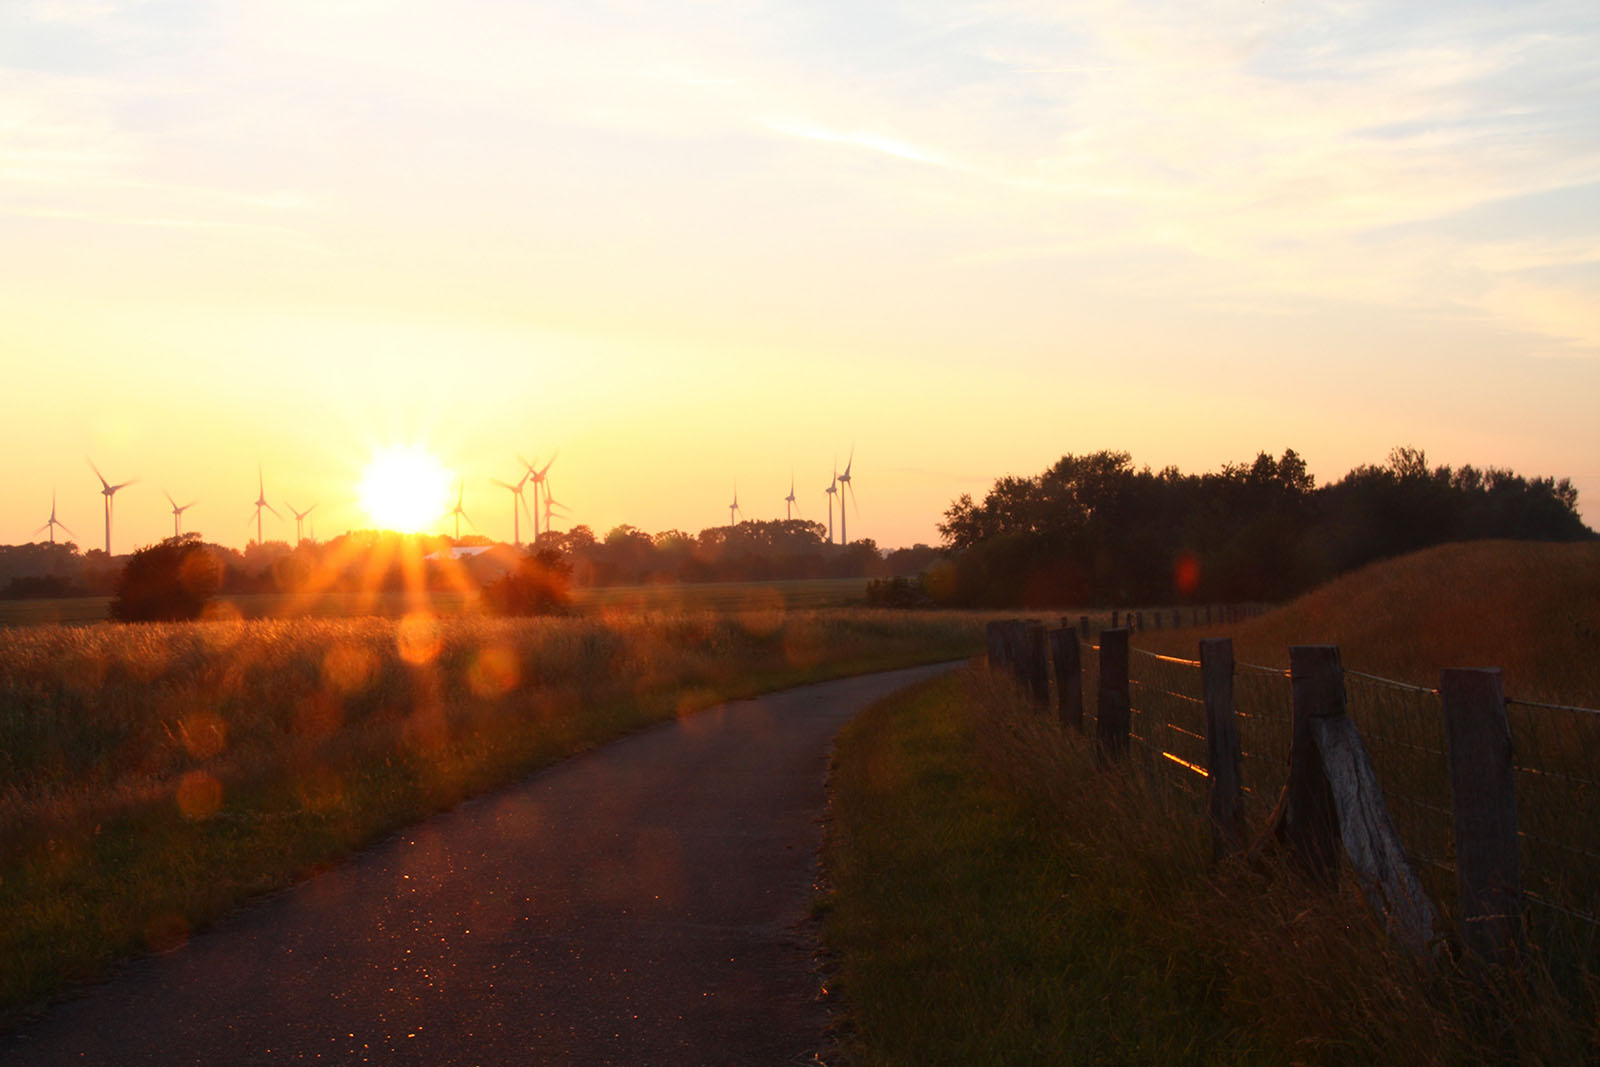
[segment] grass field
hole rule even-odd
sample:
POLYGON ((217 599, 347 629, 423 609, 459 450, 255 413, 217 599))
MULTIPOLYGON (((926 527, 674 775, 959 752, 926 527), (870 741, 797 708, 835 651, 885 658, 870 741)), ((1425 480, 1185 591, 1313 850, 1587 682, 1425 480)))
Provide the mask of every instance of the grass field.
MULTIPOLYGON (((729 611, 768 607, 777 602, 787 609, 846 607, 863 603, 867 580, 848 578, 782 581, 675 584, 581 588, 574 591, 574 608, 580 612, 612 610, 688 611, 699 610, 729 611)), ((295 594, 239 594, 218 596, 215 601, 225 610, 245 619, 317 617, 328 618, 382 617, 395 619, 424 606, 434 615, 449 617, 477 613, 477 599, 451 589, 420 594, 401 592, 366 593, 325 591, 308 597, 295 594)), ((0 600, 0 626, 20 626, 105 622, 110 597, 0 600)))
POLYGON ((734 697, 846 674, 966 656, 981 648, 982 616, 799 609, 764 593, 728 610, 648 610, 618 602, 585 616, 537 619, 417 616, 403 618, 243 620, 182 624, 46 626, 0 630, 0 916, 0 1012, 48 997, 129 953, 171 946, 249 895, 286 884, 391 830, 642 725, 734 697))
POLYGON ((1574 1001, 1537 970, 1513 982, 1421 963, 1388 939, 1351 881, 1332 896, 1316 892, 1276 860, 1212 862, 1207 829, 1190 808, 1134 771, 1098 768, 1090 745, 1028 709, 1014 688, 975 670, 898 696, 858 717, 842 734, 831 777, 833 805, 823 859, 832 892, 820 902, 841 1057, 856 1065, 1081 1064, 1585 1064, 1600 1051, 1595 985, 1574 1001))
MULTIPOLYGON (((977 677, 871 712, 847 729, 837 752, 828 862, 837 890, 826 909, 845 1013, 844 1039, 859 1063, 1207 1062, 1600 1063, 1600 942, 1592 925, 1547 907, 1529 913, 1535 948, 1521 979, 1483 983, 1448 963, 1421 967, 1387 941, 1352 882, 1330 900, 1272 864, 1212 864, 1201 802, 1138 769, 1127 775, 1099 770, 1083 739, 1022 708, 1014 693, 977 677), (1137 1033, 1126 1019, 1149 1019, 1137 1033)), ((1279 669, 1236 677, 1236 701, 1250 716, 1246 738, 1245 778, 1270 808, 1288 750, 1288 645, 1338 643, 1346 667, 1423 686, 1410 690, 1349 678, 1351 705, 1408 848, 1449 921, 1453 905, 1448 780, 1437 697, 1427 692, 1444 665, 1502 665, 1512 696, 1596 706, 1596 633, 1600 633, 1600 546, 1497 543, 1446 546, 1373 566, 1263 616, 1235 625, 1140 633, 1135 646, 1193 658, 1199 636, 1232 635, 1239 658, 1279 669)), ((1600 839, 1586 813, 1600 768, 1600 717, 1518 705, 1511 708, 1526 881, 1549 899, 1593 910, 1600 839)), ((1157 663, 1135 690, 1135 703, 1189 686, 1179 665, 1157 663)), ((1135 655, 1136 677, 1154 661, 1135 655)))

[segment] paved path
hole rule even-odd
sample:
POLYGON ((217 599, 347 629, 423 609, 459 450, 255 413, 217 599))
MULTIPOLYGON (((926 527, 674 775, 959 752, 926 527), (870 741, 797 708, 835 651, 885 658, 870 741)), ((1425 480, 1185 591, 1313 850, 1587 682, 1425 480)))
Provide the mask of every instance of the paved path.
POLYGON ((806 926, 816 869, 828 747, 841 724, 881 696, 949 668, 931 667, 840 680, 731 704, 646 730, 411 828, 333 870, 246 908, 174 954, 140 960, 17 1033, 0 1037, 0 1064, 247 1064, 309 1061, 429 1064, 795 1064, 811 1062, 824 1029, 806 926))

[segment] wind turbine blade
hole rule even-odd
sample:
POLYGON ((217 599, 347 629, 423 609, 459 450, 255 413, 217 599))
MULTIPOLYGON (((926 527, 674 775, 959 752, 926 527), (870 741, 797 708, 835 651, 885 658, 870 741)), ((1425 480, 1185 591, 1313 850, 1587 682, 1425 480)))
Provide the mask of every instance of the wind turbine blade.
POLYGON ((121 489, 136 483, 139 479, 135 478, 108 488, 113 492, 119 491, 121 489))
POLYGON ((276 511, 269 503, 264 503, 263 506, 281 520, 282 518, 281 514, 276 511))
POLYGON ((163 488, 162 491, 164 496, 172 507, 176 510, 178 507, 168 491, 163 488))
POLYGON ((519 487, 508 483, 496 478, 490 478, 492 484, 514 492, 518 491, 519 487))
POLYGON ((59 523, 48 523, 47 523, 34 531, 31 536, 37 535, 37 533, 52 529, 54 525, 59 525, 59 523))
POLYGON ((538 474, 541 479, 544 476, 559 456, 560 452, 559 446, 552 455, 550 459, 543 468, 539 470, 538 474))
POLYGON ((110 489, 109 484, 92 460, 88 459, 87 461, 98 478, 106 489, 110 489))

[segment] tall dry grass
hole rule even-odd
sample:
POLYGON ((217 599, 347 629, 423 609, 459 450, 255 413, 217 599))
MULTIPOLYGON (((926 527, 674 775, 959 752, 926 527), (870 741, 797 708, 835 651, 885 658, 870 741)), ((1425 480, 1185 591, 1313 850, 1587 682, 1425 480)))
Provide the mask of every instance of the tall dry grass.
POLYGON ((1118 902, 1138 935, 1124 950, 1135 954, 1149 942, 1171 946, 1176 981, 1203 976, 1216 984, 1214 1006, 1246 1033, 1255 1052, 1305 1063, 1584 1063, 1600 1052, 1600 1000, 1593 980, 1564 988, 1536 960, 1520 974, 1493 974, 1441 960, 1420 960, 1387 936, 1348 869, 1336 895, 1318 891, 1278 858, 1258 855, 1213 864, 1204 812, 1164 774, 1153 773, 1140 761, 1110 768, 1097 766, 1090 741, 1032 710, 1011 681, 974 670, 967 678, 966 702, 977 722, 974 750, 986 773, 1029 801, 1029 816, 1048 828, 1058 850, 1080 857, 1082 876, 1118 902))

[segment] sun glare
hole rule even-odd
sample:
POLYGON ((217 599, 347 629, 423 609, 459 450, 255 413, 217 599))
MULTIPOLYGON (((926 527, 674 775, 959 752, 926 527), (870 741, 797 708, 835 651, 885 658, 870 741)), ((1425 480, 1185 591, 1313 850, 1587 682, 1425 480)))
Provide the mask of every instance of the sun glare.
POLYGON ((380 528, 409 533, 424 530, 439 521, 452 507, 450 474, 435 456, 421 445, 387 447, 378 451, 366 468, 358 491, 361 503, 373 523, 380 528))

